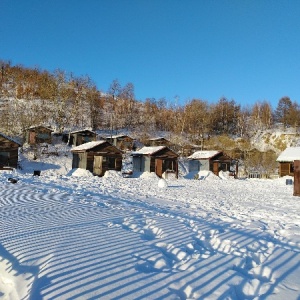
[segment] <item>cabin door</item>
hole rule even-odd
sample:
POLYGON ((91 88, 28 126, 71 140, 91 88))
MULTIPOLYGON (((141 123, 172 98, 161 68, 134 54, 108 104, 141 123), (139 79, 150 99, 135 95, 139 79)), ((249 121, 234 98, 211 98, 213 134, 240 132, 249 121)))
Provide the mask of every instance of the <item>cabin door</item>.
POLYGON ((300 196, 300 160, 295 160, 294 163, 294 191, 293 195, 296 196, 300 196))
POLYGON ((96 176, 97 175, 101 176, 102 172, 102 166, 103 160, 103 156, 94 156, 93 172, 96 176))
POLYGON ((140 172, 142 171, 142 157, 134 157, 133 160, 133 171, 140 172))
POLYGON ((163 160, 161 159, 156 159, 156 164, 155 169, 156 175, 160 177, 160 178, 162 177, 163 169, 163 160))
POLYGON ((213 173, 218 176, 219 176, 219 162, 218 161, 214 161, 213 164, 213 173))
POLYGON ((34 132, 30 132, 29 135, 29 144, 35 144, 36 140, 36 133, 34 132))

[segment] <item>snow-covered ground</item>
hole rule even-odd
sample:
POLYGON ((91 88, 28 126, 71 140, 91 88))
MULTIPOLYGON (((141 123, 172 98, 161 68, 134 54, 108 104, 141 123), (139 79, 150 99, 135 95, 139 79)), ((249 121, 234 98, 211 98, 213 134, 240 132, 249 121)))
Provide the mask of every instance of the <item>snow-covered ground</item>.
POLYGON ((138 178, 124 178, 117 172, 108 172, 102 179, 82 170, 70 170, 70 157, 59 154, 59 156, 50 156, 34 162, 22 161, 23 171, 0 171, 0 299, 199 299, 300 299, 300 198, 293 196, 293 185, 286 185, 286 178, 271 180, 235 180, 223 174, 221 179, 211 174, 199 174, 202 180, 184 179, 161 180, 152 174, 144 174, 138 178), (41 169, 41 176, 32 176, 33 169, 41 169), (17 184, 10 183, 9 178, 18 179, 17 184))

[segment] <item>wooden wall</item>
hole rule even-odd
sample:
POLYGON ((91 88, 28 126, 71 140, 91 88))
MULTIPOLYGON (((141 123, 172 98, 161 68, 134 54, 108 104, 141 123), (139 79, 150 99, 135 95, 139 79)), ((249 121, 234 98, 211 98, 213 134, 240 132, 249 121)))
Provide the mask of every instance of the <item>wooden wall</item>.
POLYGON ((17 168, 18 164, 18 151, 19 145, 16 143, 2 136, 0 136, 0 167, 7 166, 14 167, 12 168, 17 168))
POLYGON ((294 174, 295 173, 290 171, 293 171, 290 169, 293 167, 293 163, 291 162, 280 162, 279 165, 279 175, 280 177, 287 176, 293 176, 294 174), (292 164, 292 167, 291 166, 292 164))

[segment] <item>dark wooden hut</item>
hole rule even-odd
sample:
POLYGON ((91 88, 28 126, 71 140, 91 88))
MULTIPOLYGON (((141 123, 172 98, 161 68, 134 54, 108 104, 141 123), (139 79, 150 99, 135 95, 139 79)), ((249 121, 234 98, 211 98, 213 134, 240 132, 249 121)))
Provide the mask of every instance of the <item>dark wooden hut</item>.
POLYGON ((88 142, 73 148, 71 151, 73 155, 72 168, 80 168, 88 170, 95 175, 99 176, 103 176, 107 170, 121 171, 122 165, 122 151, 117 148, 108 142, 103 140, 97 141, 88 142))
POLYGON ((21 147, 21 144, 9 137, 1 133, 0 134, 0 169, 11 168, 17 168, 18 164, 18 148, 21 147))
POLYGON ((85 130, 74 131, 69 133, 69 137, 68 144, 71 146, 78 146, 88 142, 96 141, 97 137, 97 135, 94 131, 88 130, 87 129, 85 130))
POLYGON ((50 128, 43 126, 31 126, 33 127, 29 127, 26 131, 26 143, 33 145, 37 144, 46 143, 51 144, 52 142, 52 134, 53 130, 50 128))
POLYGON ((168 140, 163 137, 157 137, 155 138, 151 138, 146 141, 145 145, 148 146, 152 146, 150 147, 157 146, 165 146, 170 147, 174 145, 168 140))
POLYGON ((157 146, 153 147, 144 147, 137 151, 132 153, 133 161, 133 172, 154 172, 158 177, 162 178, 167 178, 171 174, 175 175, 176 178, 178 178, 178 154, 173 151, 169 148, 165 146, 157 146))
POLYGON ((199 151, 203 148, 202 147, 201 145, 188 144, 186 144, 182 146, 181 151, 182 156, 187 157, 191 155, 197 151, 199 151))
POLYGON ((276 160, 279 164, 279 175, 280 177, 287 176, 294 176, 294 161, 296 160, 300 160, 300 147, 290 147, 288 148, 287 148, 280 154, 276 160))
POLYGON ((107 137, 106 140, 116 147, 122 150, 132 150, 134 146, 134 139, 130 137, 127 135, 113 135, 115 136, 107 137))
POLYGON ((230 157, 221 151, 211 150, 206 150, 204 151, 197 151, 188 157, 189 163, 189 172, 208 171, 212 171, 215 175, 219 176, 219 172, 222 171, 226 172, 226 171, 230 172, 230 175, 237 176, 237 162, 233 171, 232 166, 235 161, 230 157))

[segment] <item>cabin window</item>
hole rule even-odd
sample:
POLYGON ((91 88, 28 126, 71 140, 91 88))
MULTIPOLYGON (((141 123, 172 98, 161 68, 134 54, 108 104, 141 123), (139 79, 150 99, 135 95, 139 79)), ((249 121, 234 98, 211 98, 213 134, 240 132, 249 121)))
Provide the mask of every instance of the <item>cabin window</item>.
POLYGON ((294 165, 292 162, 290 165, 290 173, 294 173, 294 165))
POLYGON ((90 136, 83 136, 83 139, 84 143, 91 142, 92 141, 92 137, 90 136))
POLYGON ((225 163, 221 163, 221 165, 220 170, 225 171, 227 171, 227 164, 225 163))
POLYGON ((37 136, 40 140, 45 140, 49 138, 49 134, 45 133, 38 133, 37 136))
POLYGON ((176 167, 175 169, 175 161, 171 160, 165 160, 164 163, 164 170, 169 171, 175 171, 176 167))

